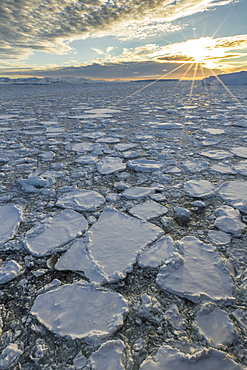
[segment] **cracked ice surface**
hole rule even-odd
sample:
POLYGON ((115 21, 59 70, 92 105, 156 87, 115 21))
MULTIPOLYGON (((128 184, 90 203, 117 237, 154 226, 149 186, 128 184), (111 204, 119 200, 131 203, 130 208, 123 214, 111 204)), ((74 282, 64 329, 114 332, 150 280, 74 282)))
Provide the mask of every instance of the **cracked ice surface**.
MULTIPOLYGON (((58 84, 46 86, 0 86, 0 231, 1 241, 0 272, 1 283, 0 296, 0 368, 11 369, 93 369, 102 370, 103 364, 111 370, 149 368, 196 369, 238 369, 247 364, 246 342, 247 324, 247 275, 246 226, 247 222, 246 189, 247 164, 246 155, 247 131, 246 112, 219 87, 207 90, 195 83, 196 94, 188 106, 188 93, 192 93, 191 83, 183 82, 177 90, 175 82, 161 81, 129 99, 121 100, 136 88, 142 88, 146 83, 58 84), (157 275, 165 283, 172 282, 173 290, 165 290, 157 284, 157 275), (108 161, 109 173, 100 173, 98 164, 108 161), (41 321, 30 314, 32 307, 40 308, 41 321), (191 193, 184 191, 190 180, 195 180, 191 193), (114 208, 113 224, 105 205, 114 208), (109 318, 105 335, 102 321, 107 314, 109 318), (151 357, 160 346, 159 357, 156 361, 151 357), (82 330, 91 325, 92 331, 89 335, 82 330), (205 194, 203 184, 214 191, 205 194), (213 347, 216 352, 205 350, 201 352, 204 347, 213 347), (122 108, 118 110, 107 110, 109 106, 122 108), (119 327, 114 318, 119 312, 119 327), (164 344, 169 345, 170 350, 163 351, 164 344), (186 239, 189 235, 199 239, 186 239), (226 212, 220 216, 219 209, 226 212)), ((246 105, 247 86, 230 86, 242 106, 246 105)))
POLYGON ((207 300, 211 300, 222 304, 230 302, 234 300, 233 294, 234 286, 229 274, 223 264, 214 248, 210 245, 204 243, 195 237, 191 236, 186 236, 181 241, 181 246, 184 250, 181 255, 182 257, 179 264, 174 266, 172 260, 162 267, 160 272, 157 276, 157 284, 163 289, 188 299, 195 303, 207 300))
POLYGON ((125 277, 127 272, 131 271, 133 265, 136 260, 138 252, 161 236, 163 232, 160 228, 152 224, 127 215, 114 209, 107 208, 103 211, 98 220, 89 230, 90 238, 89 249, 94 260, 100 266, 107 277, 107 281, 114 281, 125 277))
POLYGON ((239 210, 247 214, 247 183, 243 181, 230 181, 222 184, 219 194, 221 198, 225 200, 228 203, 239 210))
POLYGON ((0 244, 2 244, 12 238, 18 227, 22 219, 22 215, 20 209, 16 206, 12 204, 8 204, 10 205, 5 205, 0 207, 0 226, 1 224, 0 233, 0 244))
POLYGON ((124 318, 128 310, 128 306, 126 300, 118 293, 108 291, 100 290, 89 284, 74 283, 69 285, 64 285, 56 289, 40 295, 36 298, 30 312, 36 316, 39 321, 45 325, 48 329, 61 336, 68 336, 72 338, 100 338, 112 334, 122 326, 124 318))
POLYGON ((216 212, 218 216, 216 220, 215 221, 214 226, 221 230, 222 231, 235 235, 237 237, 241 236, 244 231, 245 231, 246 225, 242 222, 241 221, 241 216, 240 212, 232 207, 228 206, 223 206, 220 208, 216 209, 216 212))
POLYGON ((224 352, 217 350, 211 348, 207 349, 206 348, 192 355, 181 352, 177 349, 173 348, 169 346, 161 346, 157 352, 155 356, 151 356, 143 362, 140 368, 142 370, 159 370, 157 369, 173 370, 177 369, 182 370, 188 370, 192 369, 197 370, 210 370, 214 369, 235 370, 240 370, 244 368, 236 363, 228 356, 224 352))
POLYGON ((193 179, 188 181, 184 184, 184 189, 187 194, 192 197, 201 198, 206 198, 211 196, 214 194, 215 190, 214 186, 208 181, 207 180, 197 179, 193 179))
POLYGON ((196 316, 196 322, 199 328, 199 330, 206 338, 210 345, 218 347, 232 344, 236 340, 237 336, 234 327, 233 323, 230 319, 227 313, 218 307, 216 306, 212 306, 207 310, 203 307, 199 311, 196 316))
POLYGON ((73 210, 82 211, 92 211, 98 208, 103 204, 105 203, 105 198, 99 193, 95 191, 83 190, 75 190, 60 197, 56 203, 56 205, 62 208, 75 209, 73 210))
POLYGON ((124 350, 124 343, 120 340, 110 340, 105 343, 96 351, 91 355, 90 360, 92 367, 93 370, 106 370, 111 369, 118 370, 122 370, 126 369, 124 365, 122 360, 124 356, 123 352, 124 350))
POLYGON ((117 171, 121 171, 125 170, 126 166, 126 164, 122 162, 122 161, 120 158, 116 157, 104 157, 104 158, 100 160, 97 164, 97 168, 99 172, 100 173, 105 175, 113 173, 117 171))
POLYGON ((72 210, 64 210, 53 218, 44 220, 42 224, 35 226, 27 232, 25 239, 25 244, 27 249, 33 254, 39 256, 45 255, 45 254, 61 247, 78 236, 86 230, 88 226, 86 219, 78 213, 72 210))
POLYGON ((167 213, 168 209, 154 201, 150 200, 135 206, 130 209, 129 211, 131 214, 144 220, 148 220, 162 215, 166 213, 167 213))

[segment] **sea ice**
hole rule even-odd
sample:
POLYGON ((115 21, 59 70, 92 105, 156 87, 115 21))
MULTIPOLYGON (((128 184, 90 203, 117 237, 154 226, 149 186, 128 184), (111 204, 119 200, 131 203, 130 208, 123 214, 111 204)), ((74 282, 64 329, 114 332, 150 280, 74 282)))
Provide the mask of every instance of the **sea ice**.
POLYGON ((148 200, 145 202, 137 205, 133 207, 128 212, 135 216, 147 221, 147 220, 163 215, 168 212, 168 208, 163 206, 152 200, 148 200))
POLYGON ((125 370, 126 368, 123 363, 124 353, 124 344, 121 340, 117 339, 119 340, 110 340, 101 345, 101 347, 90 356, 91 365, 93 370, 125 370))
POLYGON ((206 310, 205 313, 203 307, 198 312, 196 316, 196 323, 199 328, 199 332, 203 334, 206 338, 210 345, 217 347, 230 345, 236 340, 237 336, 235 331, 234 326, 227 313, 218 307, 213 305, 210 310, 206 310))
POLYGON ((87 250, 87 245, 81 238, 74 241, 72 245, 67 252, 64 253, 58 260, 55 266, 55 269, 60 271, 64 270, 68 270, 78 272, 84 272, 85 276, 92 282, 99 283, 104 280, 104 274, 100 270, 99 266, 95 264, 90 254, 87 250))
POLYGON ((128 306, 126 301, 120 294, 106 290, 102 290, 95 288, 92 284, 84 283, 73 283, 64 285, 56 289, 40 295, 36 298, 30 312, 43 324, 50 330, 58 335, 67 336, 73 339, 77 338, 92 339, 105 337, 113 333, 121 327, 128 310, 128 306))
POLYGON ((90 237, 90 242, 88 248, 94 260, 100 266, 107 277, 107 281, 115 281, 124 278, 128 272, 132 270, 132 266, 135 262, 137 258, 137 253, 161 236, 163 232, 160 228, 152 224, 127 215, 114 209, 106 208, 100 216, 97 222, 93 225, 89 231, 90 237))
POLYGON ((225 133, 225 130, 224 129, 212 128, 207 128, 203 130, 204 132, 214 135, 220 135, 225 133))
POLYGON ((107 146, 102 144, 97 143, 85 142, 80 142, 82 143, 77 143, 72 146, 72 150, 77 152, 80 153, 92 151, 97 150, 102 150, 107 149, 107 146))
POLYGON ((219 163, 219 164, 212 165, 210 170, 213 172, 217 172, 223 174, 227 174, 234 175, 236 174, 236 170, 231 166, 223 163, 219 163))
POLYGON ((17 263, 17 262, 13 260, 9 260, 11 261, 8 261, 4 264, 0 263, 0 284, 2 284, 7 283, 7 282, 12 280, 22 273, 22 266, 17 263))
POLYGON ((49 252, 51 252, 55 249, 59 248, 63 246, 67 243, 75 238, 86 230, 88 226, 86 219, 80 214, 72 210, 64 210, 54 217, 44 220, 44 222, 31 228, 26 234, 25 240, 24 240, 26 248, 33 254, 38 256, 42 256, 49 252))
POLYGON ((247 184, 245 181, 241 181, 235 180, 237 181, 231 181, 223 183, 220 189, 219 196, 229 204, 243 212, 247 214, 247 184))
POLYGON ((112 144, 119 143, 120 139, 117 137, 108 137, 104 136, 104 137, 99 138, 95 141, 98 143, 107 143, 112 144))
POLYGON ((186 322, 184 318, 180 315, 178 308, 176 304, 172 304, 169 308, 169 309, 165 311, 165 315, 164 316, 165 320, 169 322, 175 329, 180 330, 184 330, 186 327, 186 322))
POLYGON ((148 196, 154 193, 155 190, 153 188, 143 187, 132 187, 130 188, 125 190, 122 194, 122 196, 128 199, 140 199, 144 197, 148 196))
POLYGON ((73 364, 76 370, 80 370, 84 368, 85 367, 87 362, 87 359, 80 351, 75 358, 73 360, 73 364))
POLYGON ((83 155, 85 156, 81 156, 76 159, 75 162, 81 164, 93 164, 98 162, 98 156, 88 155, 83 155))
POLYGON ((218 230, 209 230, 208 235, 210 240, 214 243, 220 245, 225 245, 230 243, 231 241, 231 236, 228 234, 222 231, 218 230))
POLYGON ((19 180, 19 184, 20 184, 23 191, 29 193, 41 192, 42 191, 49 186, 51 186, 53 183, 54 182, 52 178, 43 178, 42 176, 38 176, 34 175, 33 176, 29 176, 27 179, 23 179, 19 180))
POLYGON ((53 159, 55 155, 56 154, 52 151, 47 151, 45 152, 44 152, 40 154, 39 155, 40 159, 44 161, 49 161, 53 159))
POLYGON ((176 218, 186 221, 186 220, 188 221, 189 220, 191 216, 191 212, 187 209, 183 207, 176 206, 174 209, 174 213, 176 218))
POLYGON ((231 370, 243 370, 243 367, 232 360, 230 356, 226 355, 224 352, 211 348, 207 349, 205 348, 202 350, 192 354, 188 354, 181 352, 177 349, 171 347, 166 344, 158 349, 157 353, 153 356, 149 356, 140 366, 140 370, 156 370, 160 369, 171 370, 214 370, 218 369, 231 370))
POLYGON ((224 159, 230 157, 234 156, 233 155, 232 153, 224 150, 211 149, 213 150, 205 150, 199 153, 201 155, 207 157, 211 159, 217 160, 224 159))
POLYGON ((3 370, 8 370, 14 366, 23 352, 20 348, 18 348, 17 344, 13 343, 11 343, 3 350, 0 356, 0 369, 3 370))
POLYGON ((105 203, 105 198, 99 193, 95 191, 86 190, 82 189, 83 190, 75 190, 61 196, 56 203, 56 206, 63 208, 73 209, 79 211, 93 211, 95 210, 105 203))
POLYGON ((236 171, 238 173, 244 176, 247 176, 247 160, 243 161, 241 161, 237 164, 234 167, 234 168, 236 171))
POLYGON ((18 228, 19 224, 22 220, 22 215, 21 211, 18 207, 13 204, 7 204, 9 205, 4 205, 0 207, 0 223, 1 227, 0 232, 0 244, 2 244, 6 242, 13 237, 18 228))
POLYGON ((208 162, 204 161, 197 160, 195 159, 196 160, 186 161, 183 163, 183 167, 187 170, 193 173, 196 173, 202 171, 207 170, 209 166, 208 162))
POLYGON ((137 159, 135 160, 131 160, 127 162, 128 167, 129 167, 135 170, 135 171, 144 172, 151 172, 156 171, 161 169, 164 165, 163 163, 158 161, 145 159, 137 159))
POLYGON ((118 157, 103 157, 97 164, 97 168, 100 173, 104 175, 110 174, 115 172, 117 171, 121 171, 125 170, 126 166, 126 164, 122 162, 122 159, 118 157))
POLYGON ((241 222, 241 216, 239 211, 230 206, 223 205, 221 208, 216 209, 216 213, 218 216, 216 220, 215 221, 214 226, 224 232, 229 233, 237 237, 240 237, 244 231, 246 227, 246 225, 245 224, 241 222))
POLYGON ((195 303, 205 300, 212 300, 223 304, 234 300, 233 293, 234 285, 226 269, 215 250, 213 247, 202 242, 195 237, 191 236, 187 236, 180 241, 180 245, 184 250, 181 256, 180 262, 175 266, 172 259, 162 266, 156 280, 158 285, 163 289, 188 299, 195 303))
POLYGON ((179 123, 171 122, 167 122, 169 123, 151 123, 151 125, 150 125, 152 128, 159 129, 173 130, 176 129, 183 129, 183 124, 179 123))
POLYGON ((247 147, 245 146, 246 147, 240 146, 236 147, 234 147, 230 149, 232 153, 239 157, 246 158, 247 158, 247 147))
POLYGON ((139 146, 139 144, 133 143, 121 143, 114 145, 114 149, 121 152, 124 151, 135 148, 135 147, 139 146))
POLYGON ((211 196, 215 193, 215 189, 214 187, 209 181, 201 179, 193 179, 184 183, 184 189, 187 194, 192 197, 199 198, 206 198, 211 196))
POLYGON ((165 263, 165 261, 169 259, 173 251, 173 240, 170 235, 167 235, 162 237, 153 244, 149 249, 145 250, 139 255, 138 260, 138 265, 142 268, 156 268, 160 266, 165 263))

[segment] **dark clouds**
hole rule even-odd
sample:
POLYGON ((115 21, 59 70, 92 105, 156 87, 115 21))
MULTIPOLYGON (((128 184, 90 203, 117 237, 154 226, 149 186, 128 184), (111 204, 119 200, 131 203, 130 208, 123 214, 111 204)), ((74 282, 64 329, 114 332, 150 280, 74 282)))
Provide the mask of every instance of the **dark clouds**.
MULTIPOLYGON (((104 65, 96 64, 97 63, 91 65, 78 67, 67 67, 43 70, 29 69, 8 70, 8 75, 24 75, 42 77, 74 77, 79 78, 81 77, 93 79, 133 79, 156 78, 164 77, 162 78, 178 78, 183 75, 187 78, 193 78, 195 65, 192 65, 190 69, 188 69, 188 64, 168 63, 160 63, 149 61, 151 62, 139 62, 109 63, 104 65)), ((203 67, 198 69, 197 77, 203 77, 213 72, 203 67)))

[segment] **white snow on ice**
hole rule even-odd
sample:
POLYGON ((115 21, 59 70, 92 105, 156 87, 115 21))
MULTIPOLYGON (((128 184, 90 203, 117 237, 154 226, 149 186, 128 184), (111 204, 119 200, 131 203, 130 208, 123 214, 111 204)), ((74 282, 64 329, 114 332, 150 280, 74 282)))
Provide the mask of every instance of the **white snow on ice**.
POLYGON ((64 285, 56 289, 40 295, 36 298, 30 312, 50 330, 59 335, 64 336, 68 336, 73 339, 78 338, 90 339, 103 338, 113 333, 121 327, 128 310, 128 306, 126 301, 120 294, 110 291, 97 289, 93 285, 85 283, 75 283, 64 285))

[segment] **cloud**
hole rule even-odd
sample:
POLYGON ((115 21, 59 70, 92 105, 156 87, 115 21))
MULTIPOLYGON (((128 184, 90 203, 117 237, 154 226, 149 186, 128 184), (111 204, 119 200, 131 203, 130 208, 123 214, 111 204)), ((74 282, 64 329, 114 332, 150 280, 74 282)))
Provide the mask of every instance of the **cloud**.
POLYGON ((190 39, 185 41, 162 46, 155 44, 148 44, 136 47, 137 48, 124 48, 121 55, 114 56, 110 54, 105 54, 100 60, 96 60, 97 62, 102 64, 110 62, 113 63, 151 61, 173 63, 200 63, 206 67, 215 68, 217 67, 217 63, 225 59, 236 59, 247 55, 247 35, 236 35, 238 36, 233 36, 217 38, 209 37, 203 37, 196 39, 190 39))
MULTIPOLYGON (((81 77, 93 79, 107 79, 111 80, 118 79, 143 79, 176 78, 180 78, 183 76, 187 78, 193 78, 196 65, 192 65, 189 69, 184 63, 160 63, 153 61, 147 61, 145 62, 131 62, 113 63, 99 64, 95 63, 91 65, 45 69, 37 68, 25 68, 11 69, 9 68, 4 70, 4 68, 0 69, 1 74, 5 76, 5 71, 8 76, 25 76, 48 77, 74 77, 79 78, 81 77)), ((197 77, 209 76, 212 72, 203 67, 199 72, 197 69, 197 77)), ((215 70, 216 73, 221 71, 215 70)))
MULTIPOLYGON (((180 0, 172 2, 168 0, 87 0, 48 0, 44 1, 38 0, 5 0, 0 3, 0 27, 1 59, 14 59, 27 58, 33 51, 37 50, 57 54, 65 54, 71 51, 70 42, 77 39, 107 35, 112 35, 128 39, 137 37, 141 38, 155 34, 161 30, 171 31, 179 27, 168 23, 186 16, 207 10, 212 6, 222 5, 222 1, 212 0, 180 0)), ((226 0, 223 4, 232 2, 235 0, 226 0)))

